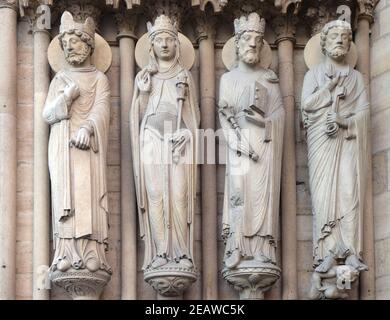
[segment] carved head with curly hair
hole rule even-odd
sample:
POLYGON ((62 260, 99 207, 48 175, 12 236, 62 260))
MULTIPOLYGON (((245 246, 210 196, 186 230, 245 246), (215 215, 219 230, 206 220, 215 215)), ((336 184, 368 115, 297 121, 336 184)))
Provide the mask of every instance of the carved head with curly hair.
POLYGON ((328 23, 324 26, 321 32, 321 47, 323 54, 335 60, 343 60, 348 53, 349 52, 352 40, 352 30, 350 24, 347 22, 339 20, 335 20, 328 23))

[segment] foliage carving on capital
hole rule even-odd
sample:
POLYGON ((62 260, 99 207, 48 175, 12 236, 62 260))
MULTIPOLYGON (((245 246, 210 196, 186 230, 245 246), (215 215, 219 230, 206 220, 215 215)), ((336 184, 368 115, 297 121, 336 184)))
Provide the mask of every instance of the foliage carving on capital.
POLYGON ((197 41, 200 41, 204 39, 210 38, 214 39, 216 35, 216 26, 218 21, 216 17, 217 16, 211 15, 211 16, 205 13, 201 12, 201 13, 195 15, 193 22, 197 41))
POLYGON ((10 8, 16 10, 17 10, 18 6, 17 0, 0 0, 0 8, 10 8))
POLYGON ((286 39, 290 40, 295 41, 296 26, 298 21, 298 19, 295 15, 291 15, 287 14, 289 15, 280 15, 273 19, 272 22, 272 26, 274 31, 276 35, 276 41, 277 43, 281 41, 286 39))
POLYGON ((290 6, 293 6, 294 8, 294 14, 297 14, 302 2, 302 0, 275 0, 275 2, 274 4, 277 9, 282 10, 280 11, 284 14, 286 14, 290 6))
POLYGON ((309 7, 306 12, 305 17, 307 19, 305 19, 307 26, 310 31, 311 36, 312 36, 320 32, 324 25, 328 22, 332 20, 336 20, 337 18, 337 12, 335 11, 329 11, 329 10, 325 5, 321 5, 317 7, 309 7))
POLYGON ((106 0, 106 5, 111 6, 115 9, 118 9, 123 2, 127 9, 131 9, 135 6, 137 6, 141 5, 141 0, 106 0))
POLYGON ((129 13, 130 12, 121 12, 114 15, 114 17, 118 31, 118 37, 122 37, 125 36, 133 38, 136 38, 135 34, 135 30, 138 22, 137 15, 129 13))
POLYGON ((374 19, 374 10, 379 1, 380 0, 357 0, 358 8, 357 7, 358 11, 357 13, 358 15, 358 19, 367 19, 372 23, 374 19))
POLYGON ((224 6, 226 6, 228 2, 227 0, 192 0, 191 2, 191 6, 195 7, 199 6, 199 7, 201 11, 205 11, 208 4, 211 4, 214 12, 220 12, 224 6))

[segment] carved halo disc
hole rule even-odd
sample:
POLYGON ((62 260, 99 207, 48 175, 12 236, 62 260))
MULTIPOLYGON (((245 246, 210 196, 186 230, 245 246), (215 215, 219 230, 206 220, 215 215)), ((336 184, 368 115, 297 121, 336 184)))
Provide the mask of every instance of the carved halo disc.
MULTIPOLYGON (((307 66, 310 69, 316 65, 320 64, 323 61, 325 57, 321 50, 320 39, 321 34, 319 33, 311 38, 307 43, 304 50, 304 59, 307 66)), ((358 57, 356 45, 352 41, 350 50, 346 58, 346 60, 353 69, 356 65, 358 57)))
MULTIPOLYGON (((178 34, 180 46, 180 59, 186 69, 190 70, 194 64, 195 58, 195 51, 191 42, 187 37, 180 33, 178 34)), ((150 45, 148 35, 146 32, 137 42, 135 53, 135 57, 137 65, 142 69, 148 65, 149 61, 149 49, 150 45)))
MULTIPOLYGON (((235 37, 231 37, 225 44, 222 51, 222 59, 224 64, 228 70, 232 70, 235 67, 236 63, 236 54, 235 41, 235 37)), ((270 66, 272 62, 272 51, 268 43, 264 40, 264 44, 260 53, 260 64, 264 69, 268 69, 270 66)))
MULTIPOLYGON (((110 47, 106 40, 95 32, 95 49, 91 57, 91 61, 93 65, 95 65, 97 69, 105 73, 110 67, 112 62, 112 52, 110 47)), ((51 40, 48 50, 48 60, 51 67, 56 73, 60 70, 68 68, 68 64, 65 59, 64 54, 59 42, 58 35, 51 40)))

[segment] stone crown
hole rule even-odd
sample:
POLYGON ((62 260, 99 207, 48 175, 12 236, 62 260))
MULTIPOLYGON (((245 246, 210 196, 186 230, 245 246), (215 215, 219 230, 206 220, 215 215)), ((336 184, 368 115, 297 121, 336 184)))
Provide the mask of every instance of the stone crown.
POLYGON ((242 16, 241 17, 234 20, 235 35, 238 36, 245 32, 250 31, 258 32, 259 33, 263 36, 264 36, 265 30, 265 20, 258 15, 257 13, 253 12, 248 15, 248 17, 242 16))
POLYGON ((172 34, 176 36, 178 35, 178 31, 176 27, 176 23, 172 23, 171 19, 167 16, 163 15, 161 15, 156 18, 155 23, 153 26, 151 22, 147 23, 148 34, 151 39, 157 32, 167 32, 172 34))
POLYGON ((86 19, 85 23, 81 23, 75 22, 71 13, 67 11, 65 11, 62 16, 61 18, 60 33, 71 32, 69 31, 77 30, 88 35, 93 39, 95 34, 95 25, 94 21, 90 16, 86 19))

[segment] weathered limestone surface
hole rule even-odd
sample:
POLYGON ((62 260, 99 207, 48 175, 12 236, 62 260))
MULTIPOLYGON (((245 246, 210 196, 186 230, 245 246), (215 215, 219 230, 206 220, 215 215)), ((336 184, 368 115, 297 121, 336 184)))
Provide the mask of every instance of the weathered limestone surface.
MULTIPOLYGON (((371 43, 371 96, 373 175, 374 216, 375 220, 376 299, 390 299, 390 272, 389 268, 390 236, 390 130, 388 125, 390 117, 390 63, 388 57, 390 50, 390 0, 380 0, 375 11, 375 21, 372 26, 371 43)), ((18 19, 17 90, 17 135, 16 256, 16 299, 32 299, 33 195, 33 89, 33 36, 29 31, 29 23, 24 19, 18 19)), ((120 251, 121 245, 120 222, 121 207, 120 172, 120 64, 115 22, 107 15, 101 23, 101 34, 110 44, 113 55, 113 64, 107 75, 111 86, 111 112, 108 159, 108 177, 109 203, 111 212, 110 221, 108 261, 113 269, 113 276, 102 295, 102 299, 120 299, 121 295, 120 251)), ((297 32, 297 41, 294 51, 294 66, 296 114, 295 130, 296 152, 297 242, 298 280, 298 299, 306 299, 312 271, 312 219, 307 166, 307 149, 304 130, 302 129, 299 108, 303 77, 307 70, 303 58, 303 47, 308 38, 302 26, 297 32)), ((201 235, 201 184, 198 177, 197 204, 194 225, 194 258, 199 271, 199 277, 196 283, 189 289, 184 298, 202 299, 202 244, 201 235)), ((226 22, 218 26, 215 42, 215 85, 218 89, 220 76, 226 71, 221 58, 222 46, 233 34, 233 24, 226 22)), ((218 231, 218 271, 220 275, 224 248, 221 236, 221 228, 225 165, 219 165, 217 169, 218 231)), ((143 259, 143 243, 137 235, 137 256, 138 270, 137 293, 138 299, 156 299, 155 291, 144 281, 141 267, 143 259)), ((219 275, 218 280, 218 299, 238 299, 238 294, 219 275)), ((191 70, 195 83, 199 83, 199 68, 198 49, 195 45, 196 58, 194 66, 191 70)), ((136 30, 136 36, 140 38, 146 31, 146 20, 142 17, 136 30)), ((184 24, 182 32, 196 44, 192 26, 184 24)), ((51 299, 67 299, 67 296, 55 288, 51 293, 51 299)), ((277 50, 272 46, 274 58, 271 68, 278 73, 277 50)), ((275 35, 267 28, 265 38, 271 45, 275 42, 275 35)), ((221 127, 218 120, 215 127, 221 127)))
POLYGON ((389 259, 390 241, 390 188, 389 180, 390 168, 390 130, 388 124, 388 120, 390 116, 390 95, 388 90, 390 81, 390 68, 389 59, 385 59, 390 51, 390 2, 381 0, 375 10, 375 22, 372 26, 371 45, 371 99, 372 105, 371 109, 372 129, 373 176, 373 195, 375 234, 376 299, 390 299, 390 263, 389 259))

